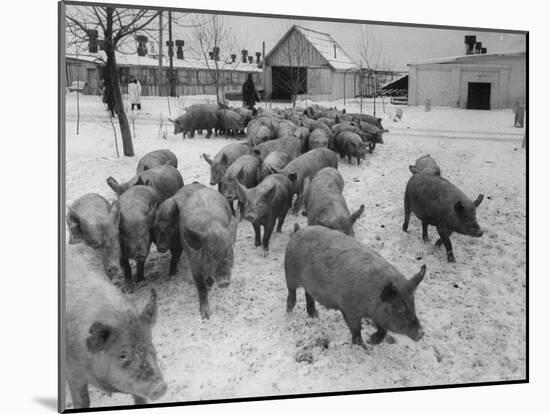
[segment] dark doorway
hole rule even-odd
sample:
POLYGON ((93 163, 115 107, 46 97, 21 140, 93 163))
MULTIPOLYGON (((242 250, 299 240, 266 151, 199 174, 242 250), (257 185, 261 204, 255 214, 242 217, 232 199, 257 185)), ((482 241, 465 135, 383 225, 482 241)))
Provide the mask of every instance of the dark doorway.
POLYGON ((288 67, 274 66, 272 69, 272 99, 283 100, 291 100, 292 95, 304 94, 307 93, 307 68, 303 67, 288 67))
POLYGON ((467 109, 478 109, 489 110, 490 108, 491 83, 473 82, 468 82, 468 88, 467 109))

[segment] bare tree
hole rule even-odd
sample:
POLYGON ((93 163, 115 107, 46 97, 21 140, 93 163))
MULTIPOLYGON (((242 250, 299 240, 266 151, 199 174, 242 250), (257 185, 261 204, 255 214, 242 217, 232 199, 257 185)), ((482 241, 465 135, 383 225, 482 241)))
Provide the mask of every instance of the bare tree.
POLYGON ((215 88, 217 103, 224 104, 223 88, 227 83, 226 76, 234 71, 239 66, 239 61, 233 62, 227 58, 232 54, 236 54, 236 40, 230 28, 223 17, 219 15, 208 16, 201 24, 197 24, 193 35, 198 42, 198 48, 196 51, 205 63, 209 75, 215 88))
POLYGON ((88 42, 88 29, 102 30, 103 36, 102 44, 105 55, 104 81, 106 89, 112 94, 121 132, 124 156, 134 156, 134 151, 130 129, 124 109, 116 60, 116 52, 120 51, 125 42, 138 32, 145 30, 158 15, 158 10, 122 8, 109 6, 72 6, 67 8, 66 18, 69 29, 74 35, 77 41, 88 42))
POLYGON ((373 102, 373 115, 376 116, 376 98, 379 85, 379 72, 384 64, 384 51, 382 45, 372 36, 368 32, 367 24, 360 27, 359 45, 360 65, 361 91, 361 110, 362 112, 363 88, 367 88, 367 95, 372 90, 373 102))

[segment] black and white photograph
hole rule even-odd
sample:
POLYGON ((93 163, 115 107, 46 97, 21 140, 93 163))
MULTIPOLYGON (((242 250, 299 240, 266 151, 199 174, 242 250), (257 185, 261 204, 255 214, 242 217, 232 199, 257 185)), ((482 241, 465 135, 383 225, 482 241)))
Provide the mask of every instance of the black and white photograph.
POLYGON ((67 1, 59 3, 60 213, 60 289, 59 410, 141 407, 479 385, 524 383, 528 381, 528 166, 529 128, 528 85, 529 31, 517 29, 426 25, 358 20, 351 11, 345 19, 247 13, 243 10, 207 10, 67 1))

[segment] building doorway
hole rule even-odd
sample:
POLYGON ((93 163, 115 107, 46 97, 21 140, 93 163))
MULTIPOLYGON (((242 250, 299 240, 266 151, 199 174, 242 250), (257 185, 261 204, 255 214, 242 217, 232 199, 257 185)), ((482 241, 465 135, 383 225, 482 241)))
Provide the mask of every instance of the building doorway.
POLYGON ((468 86, 467 109, 477 109, 490 110, 491 83, 487 82, 469 82, 468 86))
POLYGON ((307 67, 292 67, 272 66, 272 99, 290 101, 292 96, 307 93, 307 67))

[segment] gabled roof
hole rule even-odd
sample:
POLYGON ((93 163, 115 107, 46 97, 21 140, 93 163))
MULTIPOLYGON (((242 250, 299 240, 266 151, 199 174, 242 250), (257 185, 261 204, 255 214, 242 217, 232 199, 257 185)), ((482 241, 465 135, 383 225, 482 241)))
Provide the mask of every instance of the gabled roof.
MULTIPOLYGON (((124 66, 158 67, 158 59, 147 56, 142 57, 135 54, 126 54, 117 52, 116 57, 117 65, 124 66)), ((196 69, 202 69, 206 70, 214 68, 214 61, 209 62, 209 67, 203 59, 187 58, 182 60, 173 58, 173 68, 196 69)), ((258 68, 257 64, 243 63, 238 60, 234 63, 229 61, 219 67, 222 70, 230 70, 244 72, 261 72, 263 69, 258 68)), ((67 53, 66 58, 76 59, 101 64, 106 58, 103 50, 96 53, 79 54, 79 55, 67 53)), ((163 67, 169 68, 169 58, 163 55, 163 67)))
POLYGON ((295 25, 293 25, 282 37, 265 57, 267 60, 272 54, 288 37, 291 33, 295 30, 302 34, 306 39, 319 53, 326 62, 335 70, 358 69, 358 65, 353 60, 335 40, 329 34, 320 32, 295 25))
POLYGON ((526 56, 526 51, 511 51, 509 52, 499 52, 482 54, 463 55, 459 56, 438 58, 424 59, 411 62, 406 65, 410 66, 427 64, 450 63, 465 63, 469 61, 476 61, 483 60, 483 58, 513 57, 526 56))

